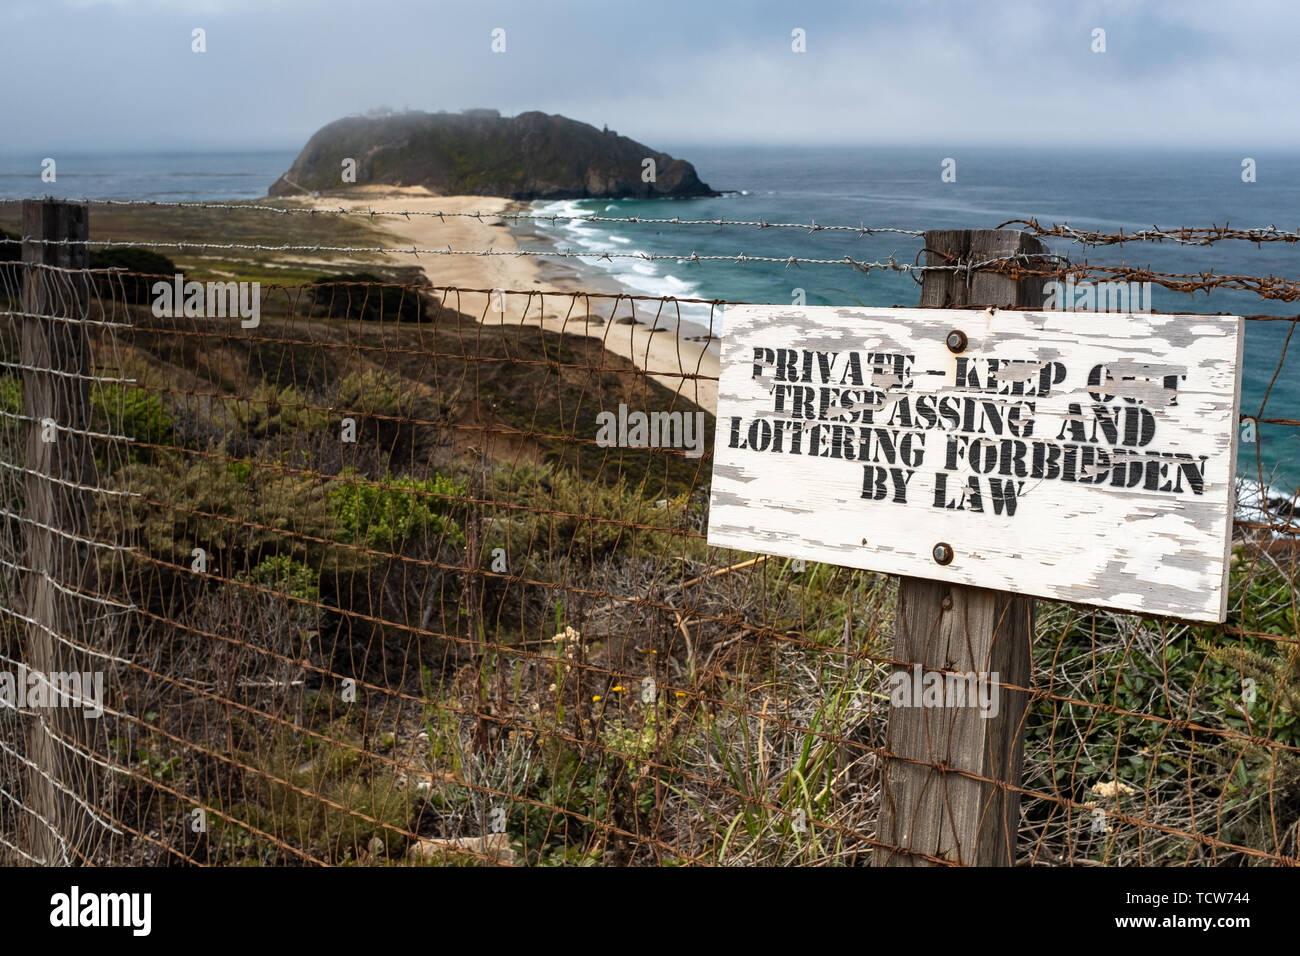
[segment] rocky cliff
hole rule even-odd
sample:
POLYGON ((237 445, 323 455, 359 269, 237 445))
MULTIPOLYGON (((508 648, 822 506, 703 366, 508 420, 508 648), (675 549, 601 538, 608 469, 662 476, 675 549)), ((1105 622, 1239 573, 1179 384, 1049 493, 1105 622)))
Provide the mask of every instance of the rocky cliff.
POLYGON ((312 191, 344 195, 353 184, 343 181, 344 160, 355 160, 355 185, 423 186, 442 195, 491 195, 519 199, 691 197, 718 194, 699 179, 693 166, 621 135, 558 115, 530 112, 504 118, 496 110, 470 110, 459 113, 410 112, 347 118, 330 123, 314 134, 286 173, 270 188, 270 196, 290 196, 312 191), (646 181, 646 160, 653 160, 653 181, 646 181))

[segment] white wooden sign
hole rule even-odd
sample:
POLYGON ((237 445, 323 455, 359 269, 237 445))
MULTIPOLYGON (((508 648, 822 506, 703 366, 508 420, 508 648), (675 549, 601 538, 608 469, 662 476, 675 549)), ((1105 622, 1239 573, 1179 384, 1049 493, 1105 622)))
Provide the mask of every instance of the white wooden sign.
POLYGON ((1243 322, 1237 317, 1104 313, 756 306, 732 306, 725 313, 708 543, 715 545, 1115 608, 1215 622, 1225 620, 1243 322))

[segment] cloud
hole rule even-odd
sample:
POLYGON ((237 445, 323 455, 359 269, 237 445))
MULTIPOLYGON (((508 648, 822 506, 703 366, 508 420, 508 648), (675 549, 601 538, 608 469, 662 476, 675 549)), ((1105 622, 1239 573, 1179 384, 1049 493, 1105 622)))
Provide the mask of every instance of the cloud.
POLYGON ((1185 146, 1295 146, 1300 139, 1295 98, 1274 75, 1300 25, 1300 9, 1280 0, 1238 3, 1229 14, 1212 0, 1162 0, 1142 5, 1105 0, 1067 5, 1014 0, 829 3, 806 7, 770 1, 722 5, 672 0, 628 7, 579 0, 468 2, 201 0, 179 3, 158 0, 11 0, 0 8, 0 83, 29 93, 0 99, 0 126, 8 149, 298 146, 319 126, 339 116, 380 105, 431 109, 488 106, 511 112, 537 108, 609 126, 653 145, 689 142, 879 142, 1185 146), (188 32, 196 25, 208 30, 208 53, 190 53, 188 32), (490 30, 507 29, 507 53, 490 52, 490 30), (807 52, 792 52, 789 32, 797 26, 807 33, 807 52), (1091 52, 1091 30, 1106 29, 1107 52, 1091 52))

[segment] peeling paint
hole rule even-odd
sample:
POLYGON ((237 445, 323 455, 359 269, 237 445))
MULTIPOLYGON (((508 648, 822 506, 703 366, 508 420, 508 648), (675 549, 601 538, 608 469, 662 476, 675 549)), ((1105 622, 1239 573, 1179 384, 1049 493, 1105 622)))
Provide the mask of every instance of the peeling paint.
POLYGON ((1226 607, 1227 550, 1231 516, 1242 323, 1237 317, 998 311, 734 306, 727 310, 708 541, 712 544, 1130 610, 1146 611, 1199 620, 1222 620, 1226 607), (788 428, 789 417, 774 410, 770 376, 753 379, 753 347, 911 355, 910 388, 893 372, 874 369, 865 388, 891 392, 870 406, 828 401, 824 420, 800 422, 800 428, 836 426, 846 431, 819 433, 815 454, 778 453, 728 447, 730 415, 788 428), (905 399, 912 414, 944 397, 974 397, 998 410, 1033 404, 1033 435, 972 434, 959 428, 884 422, 905 399), (1048 363, 1061 362, 1068 376, 1046 395, 1018 397, 956 386, 956 357, 945 347, 946 334, 955 327, 968 332, 966 357, 1008 360, 997 368, 997 384, 1034 383, 1048 363), (917 467, 846 457, 874 447, 877 456, 889 453, 889 445, 860 444, 860 427, 926 431, 923 459, 917 467), (1101 449, 1111 459, 1076 460, 1076 481, 1049 475, 1021 478, 1039 451, 1046 458, 1056 448, 1101 449), (993 460, 994 473, 977 473, 968 455, 950 470, 945 459, 949 439, 960 433, 978 439, 976 463, 993 460), (991 479, 1022 482, 1009 497, 998 485, 997 501, 1015 500, 1015 514, 993 510, 991 479), (950 541, 958 555, 948 566, 935 565, 930 551, 937 540, 950 541), (961 500, 976 478, 981 509, 945 507, 961 500), (1096 366, 1108 370, 1104 383, 1090 386, 1087 375, 1096 366), (878 416, 869 427, 849 420, 865 409, 878 416), (1083 443, 1073 437, 1075 424, 1087 433, 1083 443))

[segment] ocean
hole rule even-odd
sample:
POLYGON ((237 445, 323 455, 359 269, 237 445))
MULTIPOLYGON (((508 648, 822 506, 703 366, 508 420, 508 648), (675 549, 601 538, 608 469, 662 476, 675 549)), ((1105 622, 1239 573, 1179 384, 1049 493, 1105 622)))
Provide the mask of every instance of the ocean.
MULTIPOLYGON (((1300 153, 1254 153, 1256 182, 1242 182, 1242 154, 1222 152, 966 148, 828 147, 723 147, 677 144, 668 150, 693 162, 702 180, 729 194, 707 199, 640 201, 583 200, 533 203, 538 214, 660 218, 753 220, 907 228, 992 228, 1014 218, 1107 231, 1160 227, 1222 225, 1300 228, 1300 153), (956 160, 956 182, 940 181, 941 162, 956 160)), ((40 181, 40 154, 0 155, 0 199, 39 196, 180 200, 250 199, 260 197, 294 159, 295 150, 237 153, 59 154, 57 183, 40 181)), ((579 260, 584 273, 603 276, 638 294, 790 304, 800 290, 811 305, 907 306, 917 304, 919 287, 910 276, 876 271, 865 275, 845 265, 789 267, 767 263, 602 260, 593 256, 579 260)), ((527 226, 567 252, 639 251, 678 254, 915 260, 922 241, 908 236, 704 226, 560 222, 527 226)), ((1054 240, 1053 251, 1100 264, 1125 264, 1165 271, 1297 277, 1300 250, 1278 243, 1255 246, 1231 240, 1200 248, 1148 243, 1091 250, 1054 240)), ((1267 416, 1300 419, 1300 341, 1279 374, 1289 323, 1247 322, 1242 413, 1257 413, 1268 388, 1267 416)), ((1242 444, 1238 469, 1288 492, 1300 484, 1300 428, 1259 425, 1256 444, 1242 444)), ((1293 315, 1300 306, 1230 290, 1190 296, 1154 287, 1151 307, 1163 311, 1293 315)), ((705 307, 684 314, 701 322, 709 315, 705 307)))
POLYGON ((0 199, 51 197, 55 198, 146 199, 165 201, 210 201, 264 197, 271 184, 291 166, 298 151, 242 152, 76 153, 58 152, 55 183, 41 181, 41 164, 47 153, 0 153, 0 199))
MULTIPOLYGON (((1242 182, 1242 155, 1214 152, 1074 151, 1047 149, 837 147, 681 147, 670 151, 693 162, 702 180, 715 189, 736 191, 717 198, 663 201, 591 200, 533 203, 538 214, 792 222, 913 229, 992 228, 1015 218, 1108 232, 1160 227, 1226 225, 1300 230, 1300 154, 1255 154, 1256 182, 1242 182), (941 162, 956 159, 956 182, 940 181, 941 162)), ((809 305, 911 306, 918 302, 919 286, 909 275, 877 271, 864 274, 847 265, 787 266, 767 263, 706 263, 588 258, 584 265, 641 294, 790 304, 800 290, 809 305)), ((537 227, 565 250, 827 258, 913 262, 923 246, 920 239, 906 236, 727 227, 560 222, 537 227)), ((1051 240, 1051 251, 1096 264, 1142 266, 1158 271, 1300 277, 1300 250, 1281 243, 1255 245, 1227 241, 1199 248, 1149 243, 1091 249, 1051 240)), ((1291 344, 1289 358, 1276 378, 1290 324, 1281 322, 1247 322, 1242 397, 1242 414, 1258 414, 1269 384, 1266 417, 1300 419, 1300 340, 1291 344)), ((1300 428, 1260 424, 1256 443, 1242 443, 1238 471, 1288 493, 1300 484, 1300 428)), ((1191 296, 1153 286, 1150 307, 1160 311, 1295 315, 1300 306, 1227 289, 1191 296)), ((683 315, 707 320, 707 307, 683 315)))

